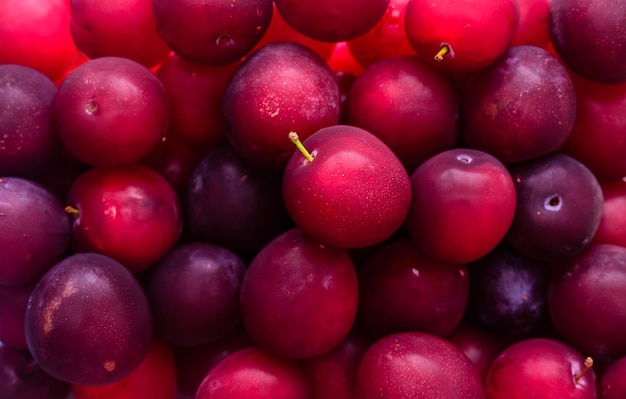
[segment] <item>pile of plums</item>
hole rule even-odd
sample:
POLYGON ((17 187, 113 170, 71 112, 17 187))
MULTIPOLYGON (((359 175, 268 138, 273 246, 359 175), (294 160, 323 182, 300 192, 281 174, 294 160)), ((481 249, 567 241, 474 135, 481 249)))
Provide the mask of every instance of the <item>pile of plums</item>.
POLYGON ((533 398, 622 399, 626 397, 626 0, 68 0, 0 1, 0 398, 34 399, 524 399, 533 398))

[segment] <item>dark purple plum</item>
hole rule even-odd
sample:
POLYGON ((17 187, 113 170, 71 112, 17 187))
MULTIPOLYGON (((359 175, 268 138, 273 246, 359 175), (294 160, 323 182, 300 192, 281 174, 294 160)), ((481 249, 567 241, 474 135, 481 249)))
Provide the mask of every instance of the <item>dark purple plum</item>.
POLYGON ((205 344, 185 347, 181 346, 175 346, 176 371, 177 369, 176 378, 178 391, 177 395, 177 399, 194 399, 197 389, 211 369, 212 369, 222 360, 232 353, 244 348, 254 346, 254 343, 242 326, 236 329, 225 336, 214 341, 205 344))
POLYGON ((189 178, 184 197, 184 209, 187 229, 193 239, 219 245, 238 253, 254 253, 279 234, 292 226, 282 196, 282 175, 278 172, 259 168, 244 158, 228 143, 208 153, 197 165, 189 178))
POLYGON ((555 153, 513 165, 509 168, 515 184, 517 196, 517 205, 514 218, 506 237, 507 241, 521 254, 532 259, 548 261, 562 259, 575 255, 589 245, 601 221, 603 201, 602 191, 598 181, 585 165, 571 157, 560 153, 555 153))
POLYGON ((190 346, 203 344, 221 338, 236 328, 241 321, 239 306, 239 297, 241 285, 247 266, 233 253, 221 247, 205 243, 186 243, 176 247, 151 269, 145 288, 154 316, 155 333, 168 342, 177 345, 190 346))
POLYGON ((287 137, 290 131, 296 131, 303 140, 321 128, 336 124, 339 118, 340 108, 340 98, 337 80, 325 61, 317 54, 308 48, 292 42, 274 42, 261 47, 243 61, 233 75, 224 95, 223 107, 229 140, 242 155, 254 164, 271 169, 282 170, 295 149, 287 137))
POLYGON ((550 265, 531 260, 522 256, 507 246, 501 245, 482 258, 468 265, 471 278, 468 312, 485 327, 502 336, 518 338, 537 331, 549 320, 547 306, 547 295, 551 274, 550 265))
POLYGON ((559 56, 570 69, 577 74, 591 80, 606 83, 621 83, 626 82, 626 19, 626 1, 600 0, 552 0, 549 5, 548 20, 549 35, 554 48, 559 56))
POLYGON ((353 397, 353 394, 357 368, 366 350, 372 342, 372 338, 358 327, 352 329, 346 338, 338 345, 330 351, 318 356, 302 359, 300 363, 302 366, 310 381, 313 394, 313 399, 348 399, 353 397))
POLYGON ((107 168, 92 168, 80 175, 73 183, 68 195, 66 211, 70 214, 72 225, 72 248, 78 252, 97 252, 114 258, 134 273, 143 271, 154 265, 177 243, 182 231, 182 212, 177 194, 165 178, 147 166, 137 164, 107 168))
POLYGON ((464 100, 461 107, 461 115, 463 123, 462 138, 468 146, 487 152, 506 163, 521 161, 541 156, 557 150, 564 144, 572 129, 576 112, 576 95, 572 81, 566 68, 547 50, 535 46, 521 45, 511 47, 492 65, 472 75, 464 87, 464 100))
POLYGON ((69 0, 69 4, 71 13, 70 26, 72 37, 77 49, 91 59, 106 56, 118 56, 134 60, 148 67, 152 67, 158 64, 168 57, 170 50, 158 34, 151 0, 135 0, 111 1, 103 2, 99 0, 69 0))
POLYGON ((130 374, 141 362, 146 355, 152 338, 152 316, 148 301, 142 287, 131 273, 122 265, 111 258, 96 253, 80 253, 66 258, 54 266, 39 280, 32 293, 27 307, 25 327, 28 347, 36 361, 46 372, 59 379, 73 384, 88 385, 102 385, 112 383, 130 374))
POLYGON ((438 153, 420 164, 411 175, 412 200, 409 212, 405 222, 405 227, 420 249, 425 255, 444 262, 462 264, 476 260, 485 255, 499 244, 509 228, 515 212, 516 200, 515 188, 509 172, 497 158, 483 151, 465 148, 455 148, 438 153))
POLYGON ((4 286, 0 285, 0 342, 10 347, 20 349, 28 349, 27 345, 24 326, 25 326, 25 315, 29 298, 35 283, 31 283, 23 286, 4 286))
POLYGON ((411 196, 409 176, 397 156, 378 138, 366 130, 350 125, 336 125, 318 130, 301 143, 307 150, 309 158, 299 151, 293 153, 283 175, 283 195, 287 209, 294 222, 307 234, 324 243, 341 248, 362 248, 382 242, 391 236, 401 228, 409 209, 411 196))
POLYGON ((240 297, 243 322, 250 336, 260 348, 274 355, 292 358, 303 358, 321 355, 337 346, 349 333, 356 315, 358 290, 356 271, 346 250, 325 245, 307 236, 299 228, 293 228, 277 237, 260 250, 252 261, 244 278, 240 297))
POLYGON ((53 377, 44 371, 37 363, 30 353, 26 350, 11 348, 0 342, 0 397, 8 399, 66 399, 71 387, 67 382, 61 381, 53 377))
POLYGON ((7 64, 0 66, 0 176, 33 177, 36 173, 44 170, 51 165, 52 161, 61 148, 61 142, 54 127, 52 119, 52 102, 57 92, 57 88, 50 78, 38 71, 26 66, 7 64))
POLYGON ((53 194, 42 186, 30 180, 14 177, 0 177, 0 253, 2 253, 2 262, 0 262, 0 285, 23 285, 36 281, 49 268, 59 260, 65 252, 70 241, 70 225, 61 203, 53 194))
POLYGON ((626 355, 610 364, 602 375, 599 385, 599 399, 620 399, 626 396, 626 355))
POLYGON ((187 61, 203 65, 214 66, 222 66, 239 60, 252 50, 260 40, 270 24, 273 11, 273 4, 271 0, 215 0, 208 2, 204 0, 152 0, 152 5, 157 27, 157 32, 176 54, 187 61))
POLYGON ((317 40, 328 42, 341 42, 356 38, 366 33, 377 24, 386 12, 390 0, 325 0, 313 2, 294 0, 275 0, 276 7, 287 23, 303 34, 317 40))
POLYGON ((454 329, 463 316, 466 309, 470 286, 470 277, 466 266, 443 262, 426 257, 411 239, 402 239, 384 244, 357 268, 359 287, 359 306, 357 312, 358 319, 369 332, 378 337, 402 331, 419 331, 441 336, 448 334, 454 329))
POLYGON ((250 347, 242 349, 231 354, 224 359, 209 372, 199 387, 194 399, 248 399, 253 397, 257 399, 312 399, 311 387, 304 372, 297 362, 268 354, 255 347, 250 347))
POLYGON ((452 80, 449 76, 424 64, 415 56, 397 56, 378 61, 364 70, 355 80, 350 93, 348 119, 349 123, 369 131, 378 137, 390 147, 410 172, 427 158, 452 147, 458 137, 458 100, 452 80))
POLYGON ((169 120, 169 102, 166 91, 157 77, 146 67, 129 59, 118 57, 102 57, 88 61, 70 72, 60 85, 53 103, 53 117, 60 137, 66 148, 80 160, 92 166, 108 167, 136 162, 145 156, 165 135, 169 120))
POLYGON ((472 362, 453 344, 438 336, 417 332, 403 332, 385 336, 374 343, 367 349, 358 368, 355 386, 355 399, 386 399, 409 398, 436 399, 481 399, 485 397, 480 376, 472 362))
POLYGON ((596 399, 596 377, 593 369, 587 368, 585 356, 572 347, 560 341, 543 338, 531 338, 518 341, 504 349, 494 360, 485 379, 485 391, 489 399, 565 398, 578 399, 596 399))
POLYGON ((574 81, 577 97, 577 111, 575 123, 562 151, 585 164, 598 178, 621 178, 626 175, 626 158, 622 156, 626 151, 626 141, 624 137, 626 133, 626 113, 622 111, 626 108, 626 83, 618 84, 604 84, 593 82, 577 77, 574 81))
POLYGON ((556 329, 564 339, 582 352, 601 362, 612 362, 626 354, 626 342, 623 338, 626 331, 626 309, 622 303, 626 293, 626 248, 609 244, 592 244, 581 253, 567 261, 564 266, 552 279, 548 293, 548 307, 551 319, 556 329))

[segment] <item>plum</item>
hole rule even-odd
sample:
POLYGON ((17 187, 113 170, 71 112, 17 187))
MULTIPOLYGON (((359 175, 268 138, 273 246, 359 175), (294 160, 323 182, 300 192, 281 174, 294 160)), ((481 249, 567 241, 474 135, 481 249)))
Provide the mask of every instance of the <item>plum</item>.
POLYGON ((148 352, 152 337, 152 315, 146 295, 136 278, 120 263, 104 255, 86 252, 69 256, 55 265, 39 280, 32 293, 26 310, 25 327, 28 348, 41 368, 54 377, 73 384, 90 385, 110 384, 127 376, 140 364, 148 352))

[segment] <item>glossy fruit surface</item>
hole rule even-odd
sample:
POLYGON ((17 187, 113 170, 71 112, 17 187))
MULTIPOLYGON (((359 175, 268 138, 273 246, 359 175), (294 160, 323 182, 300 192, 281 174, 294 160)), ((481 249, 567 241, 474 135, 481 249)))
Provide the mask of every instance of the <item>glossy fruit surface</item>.
POLYGON ((241 285, 247 266, 233 253, 218 246, 206 243, 186 243, 178 246, 167 254, 150 271, 145 288, 154 316, 155 334, 172 344, 187 346, 199 345, 221 338, 236 328, 241 322, 239 306, 239 297, 241 285))
POLYGON ((417 54, 426 62, 435 67, 452 73, 476 71, 492 63, 505 51, 513 37, 519 22, 519 3, 515 0, 410 0, 406 8, 405 27, 407 37, 417 54))
POLYGON ((61 142, 52 123, 52 102, 58 90, 50 78, 36 70, 25 66, 8 64, 0 66, 0 130, 2 134, 0 140, 0 175, 18 177, 32 177, 50 166, 61 147, 61 142))
POLYGON ((581 351, 599 361, 606 362, 614 361, 626 354, 626 344, 621 338, 626 330, 626 311, 622 305, 620 299, 626 290, 626 248, 607 244, 597 244, 592 246, 566 263, 565 268, 555 275, 550 286, 548 296, 548 307, 552 321, 558 332, 570 343, 581 351))
POLYGON ((332 349, 346 337, 351 329, 356 314, 357 300, 357 278, 352 261, 345 250, 328 246, 308 237, 297 227, 278 236, 261 250, 252 261, 243 280, 240 299, 243 322, 249 334, 261 349, 278 356, 293 358, 303 358, 320 355, 332 349))
POLYGON ((209 372, 196 393, 196 399, 246 399, 252 397, 260 399, 312 399, 310 386, 303 371, 295 361, 269 355, 254 347, 239 350, 230 355, 209 372))
POLYGON ((626 2, 622 1, 594 0, 552 0, 549 6, 548 23, 550 37, 556 51, 567 66, 577 74, 593 81, 608 83, 621 83, 626 82, 626 27, 624 20, 626 16, 626 2))
POLYGON ((310 162, 298 151, 294 152, 287 165, 283 178, 283 195, 288 212, 296 224, 307 234, 324 243, 343 248, 356 248, 376 244, 388 238, 401 227, 410 205, 410 184, 407 172, 395 154, 378 138, 364 129, 347 125, 337 125, 321 129, 302 142, 314 159, 310 162))
POLYGON ((408 238, 389 242, 383 245, 358 267, 359 287, 359 299, 358 318, 362 325, 375 336, 379 337, 392 333, 404 331, 419 331, 441 336, 445 336, 453 330, 464 315, 467 305, 470 288, 470 277, 466 266, 448 263, 432 259, 424 255, 412 240, 408 238))
POLYGON ((0 265, 0 285, 24 285, 35 281, 63 256, 68 246, 70 238, 70 230, 68 220, 63 211, 63 206, 57 198, 48 190, 39 184, 27 179, 8 177, 0 177, 0 251, 3 255, 0 265))
POLYGON ((478 399, 485 398, 481 380, 476 369, 469 359, 455 346, 442 338, 428 334, 415 332, 404 332, 386 336, 377 341, 367 349, 357 371, 355 398, 360 399, 378 398, 383 399, 420 397, 426 399, 478 399))
POLYGON ((551 269, 550 265, 531 260, 521 255, 509 247, 502 244, 488 254, 468 266, 471 279, 468 313, 473 316, 484 326, 501 336, 516 339, 520 339, 528 334, 535 333, 548 322, 547 297, 551 274, 551 269))
POLYGON ((66 211, 70 214, 72 226, 72 247, 79 252, 98 252, 114 258, 135 273, 145 270, 152 266, 175 245, 181 234, 182 228, 182 217, 179 200, 173 188, 163 177, 153 170, 143 165, 131 165, 114 168, 94 168, 87 171, 75 180, 68 195, 66 211))
POLYGON ((92 166, 108 167, 137 162, 150 151, 165 134, 169 120, 169 105, 166 92, 161 83, 148 68, 134 61, 120 57, 102 57, 87 62, 74 70, 63 80, 55 97, 53 105, 53 117, 61 140, 74 156, 92 166))
POLYGON ((494 361, 491 366, 485 381, 485 389, 488 399, 518 399, 534 397, 561 397, 588 399, 596 398, 596 377, 593 369, 587 370, 583 375, 585 357, 575 349, 559 341, 542 338, 536 338, 519 341, 503 350, 494 361))
POLYGON ((67 0, 53 0, 42 2, 35 0, 16 2, 4 0, 0 4, 1 21, 0 26, 0 39, 4 44, 0 50, 0 64, 17 64, 27 66, 39 71, 52 80, 59 79, 78 55, 77 50, 71 36, 69 24, 70 18, 69 4, 67 0))
POLYGON ((348 113, 348 122, 372 133, 382 140, 396 154, 408 171, 412 171, 427 158, 452 147, 458 136, 458 98, 452 79, 447 75, 426 65, 415 56, 396 56, 381 60, 365 69, 354 81, 349 94, 348 113))
POLYGON ((551 260, 562 259, 575 255, 588 246, 598 228, 601 219, 603 202, 601 188, 596 178, 585 165, 573 158, 560 153, 556 153, 517 164, 510 168, 514 180, 517 197, 517 206, 514 218, 506 237, 508 242, 521 254, 536 260, 551 260))
POLYGON ((220 0, 208 2, 200 0, 152 0, 152 6, 156 23, 157 32, 168 46, 179 56, 188 61, 202 65, 219 66, 230 64, 245 56, 258 42, 269 25, 272 14, 272 0, 247 0, 231 1, 220 0))
POLYGON ((503 164, 490 154, 474 149, 457 148, 441 152, 433 156, 420 165, 411 175, 412 198, 410 210, 404 225, 420 250, 426 255, 448 263, 465 263, 476 260, 491 251, 504 237, 513 219, 516 205, 516 196, 512 178, 503 164))
POLYGON ((95 0, 69 0, 71 17, 70 28, 74 42, 80 51, 91 59, 106 56, 118 56, 134 60, 146 66, 151 67, 163 61, 171 51, 157 33, 155 20, 152 8, 152 0, 112 1, 102 2, 95 0))
POLYGON ((229 140, 243 156, 255 165, 270 169, 279 170, 283 169, 294 149, 287 136, 291 131, 295 131, 304 139, 321 128, 336 124, 339 117, 339 92, 337 82, 326 62, 310 49, 298 44, 287 42, 270 43, 256 51, 241 64, 231 79, 224 96, 223 107, 229 140))
POLYGON ((577 112, 574 125, 563 150, 567 154, 577 159, 583 163, 599 178, 622 178, 626 171, 626 164, 620 154, 623 154, 626 142, 622 139, 626 133, 626 115, 622 111, 626 105, 626 83, 616 84, 604 84, 577 78, 574 82, 577 100, 577 112))
POLYGON ((462 137, 469 146, 487 152, 506 163, 521 161, 538 157, 558 150, 564 144, 572 129, 576 112, 576 95, 572 81, 565 67, 549 52, 537 46, 511 46, 494 64, 474 74, 468 81, 464 89, 465 100, 462 109, 463 128, 462 137))
POLYGON ((89 385, 100 385, 112 383, 130 374, 141 362, 148 351, 152 335, 152 317, 148 302, 143 290, 132 274, 118 262, 103 255, 91 253, 82 253, 65 258, 50 269, 38 282, 31 295, 26 313, 26 336, 29 350, 41 368, 58 379, 74 384, 89 385))

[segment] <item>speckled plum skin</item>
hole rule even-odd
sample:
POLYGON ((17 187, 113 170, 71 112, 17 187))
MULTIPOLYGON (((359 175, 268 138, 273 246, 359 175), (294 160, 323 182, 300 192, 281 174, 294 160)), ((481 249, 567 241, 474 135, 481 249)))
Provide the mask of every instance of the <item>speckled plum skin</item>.
POLYGON ((301 229, 294 228, 282 234, 266 245, 251 262, 241 286, 240 301, 243 322, 250 337, 266 352, 289 358, 305 358, 323 354, 340 344, 351 330, 356 314, 358 297, 357 276, 351 259, 346 250, 324 245, 303 233, 301 229))
POLYGON ((581 399, 596 399, 596 377, 594 371, 590 369, 576 381, 575 377, 584 369, 585 356, 572 347, 560 341, 543 338, 531 338, 516 342, 503 350, 494 360, 485 379, 485 391, 488 399, 564 398, 581 399))
POLYGON ((241 349, 231 354, 215 366, 207 375, 199 387, 195 399, 246 399, 250 398, 265 399, 313 399, 309 382, 299 365, 292 360, 273 356, 266 353, 255 347, 241 349))
POLYGON ((626 39, 626 25, 623 21, 626 17, 626 3, 622 1, 600 0, 552 0, 549 5, 548 20, 549 35, 554 48, 562 60, 573 72, 590 80, 605 83, 621 83, 626 82, 626 48, 623 44, 626 39))
POLYGON ((564 268, 555 274, 548 290, 548 308, 553 324, 564 340, 595 360, 603 362, 615 361, 626 354, 626 342, 623 335, 626 330, 626 310, 623 304, 623 299, 626 294, 626 248, 609 244, 593 244, 581 253, 565 263, 564 268))
POLYGON ((298 151, 293 154, 286 168, 283 179, 283 195, 288 212, 297 225, 308 234, 326 244, 344 248, 355 248, 364 247, 378 243, 389 237, 400 228, 408 212, 411 199, 410 181, 407 172, 395 154, 379 139, 364 129, 346 125, 337 125, 321 129, 304 141, 304 145, 315 158, 310 164, 298 151))
POLYGON ((45 274, 34 288, 27 307, 25 326, 28 347, 38 364, 51 375, 63 381, 84 385, 102 385, 114 382, 128 375, 139 365, 147 353, 152 337, 152 317, 148 301, 141 286, 131 273, 120 263, 103 255, 92 253, 80 253, 66 258, 54 266, 45 274))
POLYGON ((223 106, 228 138, 238 151, 253 164, 269 169, 282 170, 295 149, 288 138, 289 131, 296 131, 303 140, 321 128, 335 124, 339 121, 340 103, 339 88, 334 75, 324 60, 310 49, 291 42, 275 42, 263 46, 248 57, 234 73, 224 95, 223 106))
POLYGON ((53 118, 58 134, 66 148, 81 161, 92 166, 107 167, 138 162, 164 137, 168 126, 170 113, 168 97, 164 87, 155 75, 145 66, 126 58, 109 56, 90 60, 69 73, 60 85, 52 105, 53 118))
POLYGON ((407 398, 434 399, 481 399, 485 397, 481 379, 475 366, 456 346, 440 337, 424 333, 414 332, 402 332, 384 337, 371 345, 365 353, 358 368, 355 386, 355 399, 403 399, 407 398))
POLYGON ((85 172, 74 181, 68 194, 67 204, 77 210, 70 216, 72 233, 71 246, 76 252, 98 252, 114 258, 134 273, 138 273, 151 267, 165 255, 176 243, 182 233, 182 217, 181 206, 175 191, 166 179, 150 168, 137 164, 112 168, 94 168, 85 172))
POLYGON ((564 144, 572 129, 576 112, 576 95, 572 81, 566 68, 547 50, 535 46, 521 45, 509 48, 497 62, 473 75, 465 86, 461 112, 464 127, 461 136, 469 146, 489 153, 505 163, 516 162, 538 157, 557 150, 564 144))
POLYGON ((61 147, 61 143, 52 122, 52 103, 57 90, 56 86, 48 77, 34 69, 21 65, 0 65, 0 133, 0 175, 19 177, 32 177, 52 164, 61 147))
POLYGON ((70 225, 61 203, 52 193, 42 186, 30 180, 14 177, 0 177, 0 251, 2 258, 0 265, 0 284, 18 286, 34 282, 48 269, 55 263, 60 260, 67 248, 70 241, 70 225))

